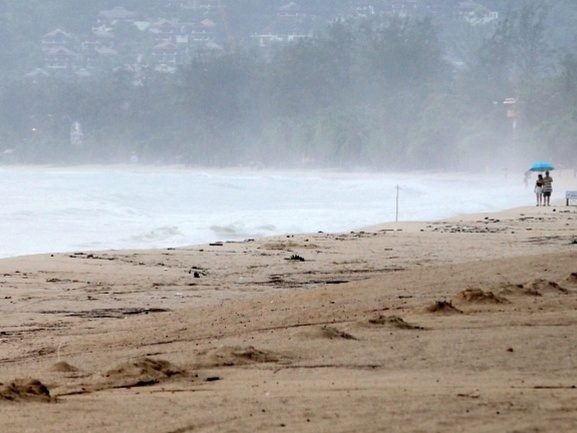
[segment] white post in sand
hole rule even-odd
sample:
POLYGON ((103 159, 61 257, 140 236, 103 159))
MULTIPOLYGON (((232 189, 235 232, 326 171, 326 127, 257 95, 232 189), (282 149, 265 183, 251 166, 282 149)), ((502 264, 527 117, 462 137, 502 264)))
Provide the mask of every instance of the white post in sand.
POLYGON ((398 224, 399 218, 399 192, 400 188, 398 184, 396 188, 397 189, 396 196, 396 221, 398 224))

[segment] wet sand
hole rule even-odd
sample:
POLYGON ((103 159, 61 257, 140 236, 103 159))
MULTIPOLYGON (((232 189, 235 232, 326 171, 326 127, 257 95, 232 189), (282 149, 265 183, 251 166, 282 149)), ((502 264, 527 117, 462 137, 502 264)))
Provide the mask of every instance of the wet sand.
POLYGON ((472 215, 439 222, 388 224, 340 234, 316 233, 165 250, 86 252, 23 257, 0 260, 0 432, 152 432, 156 433, 281 431, 304 432, 577 432, 577 208, 560 206, 547 208, 519 208, 496 214, 472 215))

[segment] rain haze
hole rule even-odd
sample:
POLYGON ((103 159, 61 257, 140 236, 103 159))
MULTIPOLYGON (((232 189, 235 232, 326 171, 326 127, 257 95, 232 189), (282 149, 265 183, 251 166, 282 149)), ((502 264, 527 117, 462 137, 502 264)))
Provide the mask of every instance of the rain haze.
POLYGON ((0 433, 552 433, 577 431, 577 0, 0 0, 0 433))
POLYGON ((0 1, 2 31, 0 103, 0 175, 7 203, 2 212, 3 224, 12 228, 10 242, 3 242, 2 255, 88 248, 160 246, 202 242, 227 235, 255 236, 293 231, 348 229, 392 219, 397 183, 412 185, 402 193, 405 204, 403 219, 425 219, 476 210, 490 210, 523 203, 522 174, 532 161, 547 159, 567 167, 575 166, 577 61, 574 55, 576 5, 570 1, 490 1, 318 0, 298 2, 270 0, 222 1, 101 0, 81 3, 72 0, 0 1), (422 174, 467 172, 484 173, 506 189, 487 199, 480 175, 473 189, 456 174, 450 188, 422 174), (311 173, 345 172, 374 174, 369 182, 359 175, 358 188, 372 191, 374 200, 361 200, 362 194, 345 195, 340 178, 311 176, 311 173), (336 213, 312 199, 322 193, 336 207, 341 200, 350 213, 336 213), (209 170, 219 170, 214 176, 238 191, 236 195, 214 187, 209 170), (172 206, 157 207, 167 196, 184 205, 176 214, 172 206), (72 222, 68 243, 61 239, 57 228, 72 222), (105 230, 109 226, 132 227, 124 237, 105 230), (263 182, 245 183, 246 172, 262 173, 263 182), (42 221, 34 235, 25 230, 28 219, 42 221), (211 227, 240 227, 240 232, 211 232, 211 227), (277 170, 287 184, 265 181, 277 170), (75 170, 46 170, 47 166, 75 166, 75 170), (282 213, 267 218, 266 209, 282 213))

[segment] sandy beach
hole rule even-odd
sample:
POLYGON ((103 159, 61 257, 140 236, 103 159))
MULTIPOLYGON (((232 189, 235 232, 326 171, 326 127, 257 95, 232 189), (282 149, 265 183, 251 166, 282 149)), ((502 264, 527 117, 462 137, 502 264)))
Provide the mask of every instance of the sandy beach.
POLYGON ((577 207, 554 206, 518 208, 495 214, 471 215, 435 222, 387 224, 346 233, 314 233, 151 251, 86 251, 0 260, 0 433, 120 432, 159 433, 216 432, 495 432, 525 433, 577 431, 577 207))

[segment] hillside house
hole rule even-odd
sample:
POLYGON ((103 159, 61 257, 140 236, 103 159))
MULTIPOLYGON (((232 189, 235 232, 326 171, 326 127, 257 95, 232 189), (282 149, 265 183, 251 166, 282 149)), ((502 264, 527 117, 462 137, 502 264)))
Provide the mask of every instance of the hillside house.
POLYGON ((307 10, 300 4, 295 2, 289 2, 279 7, 277 14, 278 17, 288 17, 297 18, 304 17, 308 16, 307 10))
POLYGON ((131 24, 142 19, 143 18, 140 13, 133 11, 128 10, 121 6, 117 6, 112 9, 108 10, 103 10, 98 13, 98 25, 103 25, 111 27, 119 23, 129 23, 131 24))
POLYGON ((177 45, 173 43, 168 41, 164 41, 156 45, 153 49, 152 55, 156 66, 160 66, 177 69, 175 68, 181 64, 181 57, 177 45))
POLYGON ((86 40, 90 43, 91 41, 101 46, 104 46, 112 48, 114 47, 116 42, 115 39, 115 35, 112 29, 104 26, 99 27, 94 27, 91 33, 86 40))
POLYGON ((93 33, 84 38, 81 44, 82 53, 88 53, 92 52, 96 50, 96 48, 105 47, 112 48, 114 44, 113 43, 114 39, 103 39, 99 37, 93 33))
POLYGON ((388 15, 395 16, 430 16, 434 17, 439 16, 451 16, 453 11, 457 4, 457 0, 453 3, 449 2, 442 2, 435 0, 391 0, 390 5, 379 10, 388 15))
POLYGON ((208 56, 211 55, 220 55, 224 50, 224 43, 226 37, 221 26, 215 21, 209 18, 205 18, 195 24, 190 33, 190 40, 189 44, 192 52, 196 53, 196 55, 208 56))
POLYGON ((376 11, 374 7, 370 4, 364 4, 362 5, 357 5, 354 9, 352 15, 356 17, 363 18, 367 18, 375 15, 376 11))
POLYGON ((297 24, 292 25, 284 26, 270 26, 265 32, 253 35, 252 38, 257 44, 259 48, 267 49, 277 45, 288 45, 310 37, 313 34, 297 24))
POLYGON ((44 59, 45 67, 50 70, 65 71, 72 70, 74 66, 78 63, 79 57, 77 53, 65 47, 52 47, 44 50, 44 59))
POLYGON ((205 43, 213 41, 216 41, 216 32, 212 29, 208 29, 200 25, 195 25, 191 30, 189 34, 189 39, 191 43, 205 43))
POLYGON ((115 63, 118 53, 115 47, 116 41, 113 32, 109 29, 103 26, 94 28, 90 34, 83 39, 81 46, 82 66, 89 69, 98 68, 106 68, 110 65, 115 63))
POLYGON ((206 18, 199 22, 200 27, 207 30, 214 31, 217 27, 217 23, 213 20, 209 18, 206 18))
POLYGON ((296 3, 292 2, 280 7, 273 21, 261 32, 253 34, 251 38, 256 47, 264 57, 269 57, 275 49, 295 43, 313 36, 316 23, 319 19, 315 16, 310 14, 296 3))
POLYGON ((45 50, 59 47, 72 49, 76 42, 76 38, 70 33, 64 31, 59 28, 44 35, 41 40, 42 49, 45 50))
POLYGON ((152 24, 148 30, 149 32, 153 34, 155 38, 158 42, 169 41, 174 41, 177 35, 181 35, 181 27, 176 20, 160 19, 152 24))
POLYGON ((193 25, 186 23, 181 23, 175 19, 170 20, 166 19, 159 19, 150 25, 148 32, 152 34, 157 42, 168 41, 175 41, 179 39, 183 40, 187 40, 190 32, 192 31, 193 25))
POLYGON ((486 25, 499 19, 499 13, 491 10, 484 6, 474 1, 464 1, 458 4, 458 13, 460 18, 472 25, 486 25))

